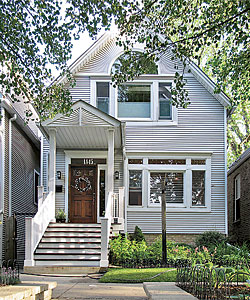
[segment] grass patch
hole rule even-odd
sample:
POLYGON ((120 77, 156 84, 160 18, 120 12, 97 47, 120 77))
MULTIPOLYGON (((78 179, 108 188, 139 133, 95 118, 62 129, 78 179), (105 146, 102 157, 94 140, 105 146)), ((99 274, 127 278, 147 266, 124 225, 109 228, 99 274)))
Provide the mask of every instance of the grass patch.
POLYGON ((172 268, 164 268, 132 269, 125 268, 123 269, 109 269, 107 273, 99 280, 99 282, 104 283, 122 283, 120 282, 128 283, 151 282, 175 282, 176 278, 177 270, 172 268), (158 276, 153 278, 150 278, 160 273, 162 273, 158 276))

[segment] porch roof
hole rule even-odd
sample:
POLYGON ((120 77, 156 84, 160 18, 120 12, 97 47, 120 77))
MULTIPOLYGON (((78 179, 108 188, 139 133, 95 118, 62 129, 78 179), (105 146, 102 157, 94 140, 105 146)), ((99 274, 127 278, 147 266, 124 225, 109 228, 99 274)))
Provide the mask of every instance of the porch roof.
POLYGON ((40 124, 40 128, 48 138, 50 129, 56 129, 56 140, 57 148, 72 149, 108 149, 108 129, 114 129, 114 144, 115 148, 120 148, 124 146, 125 132, 125 128, 124 123, 105 113, 94 107, 83 100, 79 100, 72 105, 72 112, 68 115, 58 114, 52 119, 48 119, 40 124))

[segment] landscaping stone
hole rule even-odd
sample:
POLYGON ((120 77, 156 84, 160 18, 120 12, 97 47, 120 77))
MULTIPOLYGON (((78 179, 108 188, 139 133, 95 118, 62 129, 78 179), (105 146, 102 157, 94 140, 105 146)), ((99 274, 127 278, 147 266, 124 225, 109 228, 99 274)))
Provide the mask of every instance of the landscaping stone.
POLYGON ((50 300, 52 295, 52 290, 57 286, 57 282, 43 282, 41 285, 41 282, 33 281, 29 281, 31 282, 23 282, 19 284, 0 287, 0 300, 50 300))
POLYGON ((174 282, 144 282, 143 285, 144 290, 149 300, 196 300, 198 299, 180 288, 176 286, 174 282))

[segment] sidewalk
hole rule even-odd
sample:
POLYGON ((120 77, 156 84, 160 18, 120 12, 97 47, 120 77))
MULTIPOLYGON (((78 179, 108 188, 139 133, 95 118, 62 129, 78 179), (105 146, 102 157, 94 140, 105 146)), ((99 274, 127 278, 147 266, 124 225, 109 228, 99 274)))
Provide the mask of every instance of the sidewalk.
POLYGON ((186 292, 180 288, 176 286, 174 282, 158 282, 160 283, 154 282, 146 282, 142 284, 147 295, 149 300, 197 300, 197 298, 186 292))
POLYGON ((144 300, 148 299, 153 300, 196 300, 196 298, 184 291, 178 287, 176 287, 174 282, 159 283, 155 282, 139 284, 98 283, 99 274, 93 275, 88 275, 95 278, 91 278, 86 275, 75 277, 42 276, 21 274, 21 282, 30 281, 38 281, 42 284, 44 282, 57 281, 57 287, 53 290, 52 299, 67 300, 82 300, 86 299, 91 300, 144 300))

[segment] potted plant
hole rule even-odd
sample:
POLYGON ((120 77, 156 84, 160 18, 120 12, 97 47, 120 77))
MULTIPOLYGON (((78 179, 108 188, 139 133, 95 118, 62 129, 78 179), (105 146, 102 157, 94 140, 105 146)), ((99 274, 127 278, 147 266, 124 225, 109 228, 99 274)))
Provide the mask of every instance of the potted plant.
POLYGON ((56 214, 56 222, 59 223, 65 223, 66 221, 66 215, 63 209, 59 209, 56 214))

